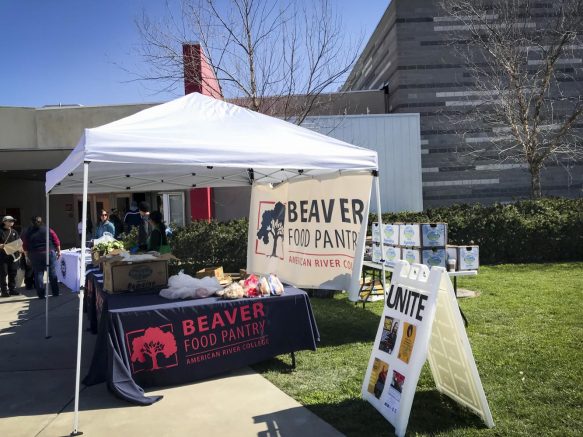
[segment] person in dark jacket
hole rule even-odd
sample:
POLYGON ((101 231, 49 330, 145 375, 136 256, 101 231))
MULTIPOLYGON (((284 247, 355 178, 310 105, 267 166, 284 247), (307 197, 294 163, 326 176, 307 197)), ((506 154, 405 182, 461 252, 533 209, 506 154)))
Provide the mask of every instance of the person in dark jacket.
POLYGON ((153 211, 149 216, 149 220, 152 230, 148 238, 147 243, 147 251, 160 251, 160 247, 163 245, 167 245, 166 227, 163 221, 162 214, 158 211, 153 211))
POLYGON ((123 231, 123 225, 118 215, 118 210, 112 207, 111 212, 109 218, 110 222, 114 225, 115 231, 115 235, 113 236, 117 239, 119 236, 123 231))
POLYGON ((30 259, 33 269, 36 289, 39 299, 45 299, 45 290, 43 278, 46 267, 46 233, 49 232, 49 267, 48 276, 53 297, 59 296, 59 292, 58 279, 56 273, 56 260, 61 257, 60 242, 56 234, 52 228, 48 230, 44 224, 41 216, 32 216, 32 225, 23 236, 23 248, 26 256, 30 259))
POLYGON ((133 229, 131 228, 138 227, 142 223, 142 219, 139 211, 137 201, 132 201, 130 205, 130 211, 127 212, 124 217, 124 232, 128 233, 133 229))
POLYGON ((148 244, 148 239, 151 230, 149 222, 150 210, 150 205, 144 201, 139 203, 139 213, 141 218, 141 222, 139 226, 138 239, 138 243, 141 250, 147 250, 148 244))
POLYGON ((19 295, 15 288, 17 271, 18 271, 18 257, 21 252, 9 253, 11 254, 6 253, 4 246, 9 243, 16 241, 20 238, 18 232, 12 228, 15 222, 14 217, 7 215, 2 218, 2 226, 0 234, 0 277, 1 297, 8 297, 11 295, 19 295))

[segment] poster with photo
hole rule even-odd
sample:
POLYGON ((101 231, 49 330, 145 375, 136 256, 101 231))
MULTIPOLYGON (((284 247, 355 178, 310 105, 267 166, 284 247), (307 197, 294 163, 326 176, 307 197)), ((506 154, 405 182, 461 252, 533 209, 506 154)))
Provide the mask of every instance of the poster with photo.
POLYGON ((385 317, 384 322, 383 331, 381 335, 381 339, 379 345, 379 349, 384 352, 391 354, 394 350, 398 334, 399 320, 389 317, 385 317))
POLYGON ((405 381, 405 376, 397 371, 393 371, 390 385, 388 391, 388 395, 384 401, 384 405, 388 408, 389 412, 395 415, 398 413, 401 400, 401 396, 403 388, 405 381))
POLYGON ((369 379, 368 388, 368 392, 374 395, 378 399, 380 398, 384 388, 388 374, 389 364, 377 358, 375 358, 372 371, 369 379))
POLYGON ((417 329, 415 325, 405 322, 403 329, 403 335, 402 335, 398 354, 398 358, 403 362, 408 364, 412 353, 416 335, 416 331, 417 329))

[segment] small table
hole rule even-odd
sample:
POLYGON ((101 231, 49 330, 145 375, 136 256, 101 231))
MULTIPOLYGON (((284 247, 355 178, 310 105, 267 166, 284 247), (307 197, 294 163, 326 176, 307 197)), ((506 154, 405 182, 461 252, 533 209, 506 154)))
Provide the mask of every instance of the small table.
MULTIPOLYGON (((383 264, 371 261, 363 261, 362 268, 362 284, 359 290, 359 297, 361 298, 364 308, 367 301, 374 301, 376 297, 384 298, 384 294, 382 280, 382 265, 383 264), (367 272, 370 272, 371 279, 367 282, 366 276, 367 272), (380 292, 378 292, 377 285, 380 286, 380 292)), ((387 266, 385 266, 385 271, 390 273, 393 271, 387 266)), ((354 302, 356 306, 359 302, 354 302)))
POLYGON ((84 383, 90 385, 106 381, 110 390, 119 397, 135 404, 148 405, 159 400, 159 396, 145 396, 142 387, 164 386, 192 382, 236 369, 280 355, 302 350, 315 350, 319 335, 308 296, 304 291, 286 286, 283 296, 229 300, 212 297, 204 299, 170 301, 152 293, 128 293, 111 295, 104 292, 97 276, 90 273, 87 281, 93 281, 95 309, 99 331, 92 362, 84 383))

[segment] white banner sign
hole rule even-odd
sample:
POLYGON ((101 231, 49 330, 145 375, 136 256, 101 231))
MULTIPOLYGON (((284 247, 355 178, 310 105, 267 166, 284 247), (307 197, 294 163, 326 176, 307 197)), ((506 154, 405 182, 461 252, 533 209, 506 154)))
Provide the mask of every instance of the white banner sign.
POLYGON ((430 359, 432 373, 437 383, 438 390, 479 414, 490 428, 494 425, 472 354, 449 277, 443 268, 432 268, 430 273, 427 266, 416 264, 410 266, 406 261, 397 261, 370 359, 362 388, 362 396, 374 406, 394 427, 397 436, 404 437, 420 373, 431 348, 430 359), (437 329, 434 324, 442 328, 437 329))
POLYGON ((283 183, 274 188, 267 185, 254 184, 252 191, 249 221, 247 271, 259 274, 275 273, 284 281, 299 287, 350 291, 354 294, 358 293, 368 217, 372 177, 369 173, 337 176, 317 179, 304 179, 283 183))

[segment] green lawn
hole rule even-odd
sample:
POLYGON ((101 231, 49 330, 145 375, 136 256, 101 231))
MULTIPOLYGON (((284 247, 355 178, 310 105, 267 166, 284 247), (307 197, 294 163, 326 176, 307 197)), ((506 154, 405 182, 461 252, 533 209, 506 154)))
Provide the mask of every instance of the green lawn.
MULTIPOLYGON (((481 292, 478 298, 459 300, 460 304, 470 323, 467 331, 484 388, 497 427, 489 431, 480 419, 437 392, 427 364, 421 374, 408 426, 408 435, 473 436, 511 436, 520 435, 541 436, 583 436, 583 262, 555 264, 502 265, 481 268, 478 276, 460 279, 458 286, 481 292)), ((315 352, 306 351, 296 354, 297 366, 293 372, 288 370, 290 360, 286 355, 254 367, 270 381, 342 432, 350 436, 392 435, 393 427, 369 404, 360 399, 360 390, 382 310, 382 302, 356 306, 348 301, 344 294, 331 299, 311 299, 321 336, 320 348, 315 352)))

